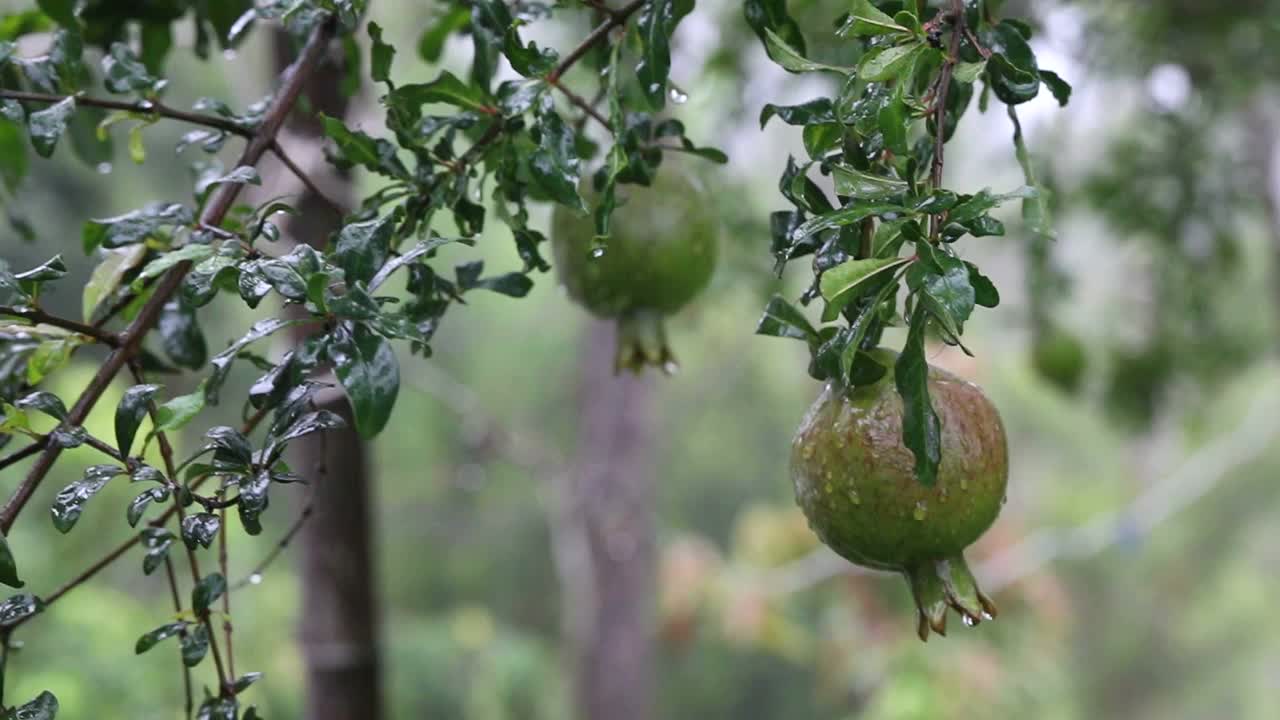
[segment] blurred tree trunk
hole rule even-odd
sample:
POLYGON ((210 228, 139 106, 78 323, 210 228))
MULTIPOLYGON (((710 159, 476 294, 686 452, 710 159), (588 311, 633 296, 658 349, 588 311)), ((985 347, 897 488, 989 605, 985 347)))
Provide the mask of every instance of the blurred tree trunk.
MULTIPOLYGON (((348 428, 303 437, 290 444, 292 465, 315 479, 311 491, 311 516, 299 537, 302 548, 302 616, 300 632, 306 675, 305 717, 309 720, 347 720, 353 718, 376 720, 382 716, 381 674, 373 546, 370 517, 370 477, 364 444, 355 432, 348 401, 340 391, 328 388, 315 394, 316 407, 336 412, 347 420, 348 428)), ((280 141, 328 197, 347 206, 352 202, 349 178, 337 174, 327 163, 316 162, 324 139, 318 113, 340 118, 346 115, 349 100, 340 93, 336 79, 342 60, 336 45, 328 61, 332 72, 318 72, 303 93, 310 102, 309 112, 293 114, 280 141)), ((338 214, 314 193, 304 192, 298 204, 300 214, 290 217, 284 229, 289 238, 320 248, 340 225, 338 214)), ((295 52, 290 38, 281 31, 275 36, 276 70, 284 69, 295 52)), ((316 330, 314 325, 294 328, 293 340, 297 343, 316 330)))
POLYGON ((564 535, 571 532, 573 548, 558 547, 564 599, 565 628, 572 670, 573 698, 577 720, 646 720, 653 716, 656 585, 655 535, 654 434, 651 376, 614 375, 615 333, 613 323, 593 320, 584 339, 578 383, 578 447, 561 492, 560 545, 565 545, 564 535))
POLYGON ((1249 127, 1259 164, 1258 170, 1261 175, 1264 205, 1272 238, 1272 269, 1271 280, 1273 300, 1273 315, 1280 324, 1280 137, 1276 137, 1280 129, 1280 124, 1276 120, 1278 114, 1272 98, 1265 93, 1256 99, 1249 115, 1249 127))

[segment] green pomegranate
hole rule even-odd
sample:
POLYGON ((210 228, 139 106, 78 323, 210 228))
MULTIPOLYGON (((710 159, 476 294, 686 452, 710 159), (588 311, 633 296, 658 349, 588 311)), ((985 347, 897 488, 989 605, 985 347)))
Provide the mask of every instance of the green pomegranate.
MULTIPOLYGON (((652 186, 618 185, 618 204, 612 217, 610 236, 603 247, 596 247, 593 219, 558 205, 554 214, 551 237, 557 272, 570 297, 596 316, 616 319, 619 332, 615 367, 639 371, 648 363, 672 373, 676 362, 667 344, 663 319, 682 308, 706 287, 712 275, 717 257, 717 224, 699 184, 678 169, 664 166, 652 186)), ((595 194, 584 181, 583 194, 591 207, 595 194)))
POLYGON ((1079 388, 1087 362, 1084 346, 1075 336, 1064 330, 1053 328, 1037 337, 1034 341, 1032 353, 1033 366, 1039 375, 1056 387, 1069 394, 1074 394, 1079 388))
MULTIPOLYGON (((996 409, 976 386, 934 367, 929 368, 928 391, 941 425, 941 461, 935 485, 925 486, 916 478, 914 456, 902 443, 902 400, 894 386, 892 370, 876 383, 848 389, 829 383, 805 416, 792 443, 791 470, 797 500, 819 538, 847 560, 870 568, 901 572, 908 578, 918 610, 918 634, 926 641, 930 630, 945 635, 947 607, 955 609, 969 626, 996 615, 995 605, 979 590, 962 552, 991 526, 1003 505, 1008 473, 1006 436, 996 409)), ((871 356, 891 369, 897 354, 877 349, 871 356)))

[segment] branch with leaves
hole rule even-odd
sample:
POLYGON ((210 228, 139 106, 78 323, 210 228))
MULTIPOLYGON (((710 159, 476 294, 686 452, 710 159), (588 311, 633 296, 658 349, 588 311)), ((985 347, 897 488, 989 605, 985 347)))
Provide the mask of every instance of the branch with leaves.
MULTIPOLYGON (((163 121, 193 125, 179 142, 178 152, 196 149, 211 157, 196 162, 194 204, 163 199, 113 217, 86 220, 81 240, 99 263, 84 288, 81 318, 59 317, 43 301, 69 272, 59 257, 20 273, 0 261, 0 391, 5 433, 29 437, 30 443, 0 458, 0 468, 31 462, 0 511, 0 530, 6 537, 67 447, 96 447, 106 458, 58 494, 50 513, 59 532, 72 532, 82 512, 113 478, 127 477, 143 489, 124 511, 128 526, 142 529, 43 598, 25 593, 6 600, 4 638, 140 545, 147 576, 163 567, 178 616, 138 638, 137 653, 177 637, 189 707, 201 717, 256 719, 238 698, 258 674, 235 675, 228 578, 227 517, 234 512, 247 534, 261 534, 272 491, 301 479, 281 459, 290 440, 339 426, 338 415, 311 406, 312 394, 335 379, 350 400, 356 431, 371 437, 388 424, 401 383, 395 344, 427 356, 443 316, 478 290, 521 298, 549 265, 542 257, 543 233, 529 225, 530 203, 552 202, 593 214, 602 241, 606 241, 616 185, 650 183, 667 149, 724 161, 720 151, 694 146, 676 119, 658 119, 668 99, 671 35, 693 4, 677 0, 632 0, 615 8, 596 2, 586 8, 598 21, 583 40, 563 54, 521 39, 522 28, 547 16, 496 0, 461 2, 424 33, 420 51, 428 57, 454 32, 470 38, 475 54, 466 79, 444 71, 431 82, 400 84, 391 72, 396 53, 376 24, 364 22, 364 0, 228 0, 237 10, 209 18, 202 3, 190 3, 198 32, 196 52, 208 57, 212 38, 230 49, 256 24, 280 23, 299 40, 299 55, 269 98, 239 110, 217 99, 203 98, 188 112, 165 103, 164 61, 170 45, 121 33, 136 17, 126 4, 88 14, 76 3, 44 3, 47 52, 19 56, 16 46, 0 45, 0 130, 27 134, 37 155, 49 156, 90 117, 98 141, 125 125, 132 160, 146 161, 146 128, 163 121), (357 32, 368 37, 368 76, 382 87, 388 137, 376 137, 321 116, 332 164, 378 175, 382 186, 352 209, 328 203, 343 219, 340 230, 325 244, 272 248, 282 234, 273 219, 298 210, 280 200, 244 204, 245 188, 260 183, 258 164, 272 153, 318 197, 324 196, 276 138, 287 115, 299 111, 298 96, 336 38, 351 42, 357 32), (221 402, 227 379, 239 367, 259 373, 244 402, 251 413, 240 428, 208 427, 197 451, 180 457, 169 437, 196 425, 205 408, 221 402), (446 272, 435 262, 440 247, 474 244, 491 217, 508 225, 521 269, 488 275, 478 259, 446 272), (303 311, 287 317, 266 313, 229 346, 211 353, 195 311, 215 301, 238 302, 253 310, 287 304, 303 311), (83 391, 67 402, 40 387, 90 342, 109 350, 83 391), (134 377, 115 409, 115 442, 89 434, 83 422, 124 370, 134 377), (589 164, 601 160, 579 136, 590 118, 609 134, 608 161, 596 175, 599 207, 589 207, 578 191, 589 164), (278 359, 257 355, 251 345, 299 322, 324 329, 278 359), (155 373, 199 372, 196 389, 178 395, 151 381, 155 373), (213 688, 195 708, 192 673, 208 655, 215 669, 213 688), (233 167, 224 169, 214 158, 231 139, 246 143, 233 167), (588 61, 596 71, 598 87, 579 92, 574 68, 588 61), (405 301, 387 304, 380 294, 390 282, 403 282, 405 301), (183 601, 177 563, 190 570, 190 604, 183 601), (38 413, 57 423, 49 433, 31 429, 38 413), (507 63, 519 77, 497 82, 498 64, 507 63), (217 570, 205 569, 204 551, 216 552, 217 570), (437 229, 446 216, 456 229, 446 236, 437 229), (161 457, 155 468, 145 460, 153 447, 161 457), (223 614, 221 634, 214 631, 217 606, 223 614), (94 95, 98 81, 114 98, 94 95), (181 541, 185 558, 170 556, 181 541), (214 492, 199 492, 213 478, 214 492)), ((0 581, 20 588, 19 552, 0 542, 0 581)), ((11 191, 21 182, 26 158, 0 154, 0 172, 11 191)), ((55 695, 46 693, 16 711, 49 718, 58 710, 55 695)), ((306 520, 305 508, 260 567, 274 560, 306 520)))
MULTIPOLYGON (((961 239, 1005 234, 1005 226, 990 213, 1003 203, 1021 199, 1027 217, 1045 201, 1028 164, 1026 185, 1008 192, 961 193, 944 187, 945 147, 977 93, 977 105, 984 110, 993 97, 1011 108, 1037 97, 1042 83, 1065 105, 1071 88, 1055 74, 1039 67, 1029 45, 1030 27, 1018 20, 993 18, 989 4, 948 0, 935 9, 922 1, 910 9, 881 10, 903 4, 857 0, 836 31, 857 53, 856 65, 838 66, 808 60, 802 31, 777 0, 748 0, 745 14, 773 60, 790 73, 820 73, 838 80, 839 93, 791 106, 765 105, 760 117, 762 126, 775 118, 802 129, 807 160, 790 159, 778 186, 793 208, 771 214, 772 250, 778 274, 792 260, 812 256, 813 282, 799 300, 804 305, 823 299, 822 326, 816 327, 801 310, 779 295, 771 300, 756 329, 759 334, 798 339, 810 346, 812 377, 852 388, 874 384, 891 372, 903 402, 903 442, 914 455, 918 480, 933 485, 940 461, 940 423, 929 398, 925 341, 927 332, 969 353, 961 341, 964 327, 977 306, 996 307, 999 291, 974 263, 964 260, 956 249, 961 239), (906 324, 907 342, 891 368, 872 356, 886 327, 906 324), (812 175, 815 170, 834 191, 835 201, 812 175)), ((1025 153, 1018 134, 1019 157, 1025 153)))

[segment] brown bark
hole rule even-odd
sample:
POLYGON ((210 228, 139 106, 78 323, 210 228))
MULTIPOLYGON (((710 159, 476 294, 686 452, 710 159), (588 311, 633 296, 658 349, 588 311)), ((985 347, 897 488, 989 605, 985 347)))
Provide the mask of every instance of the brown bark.
POLYGON ((563 495, 562 519, 577 539, 577 548, 560 556, 564 583, 566 631, 570 647, 576 717, 580 720, 646 720, 653 717, 655 613, 654 427, 651 376, 614 375, 615 331, 612 323, 593 321, 584 340, 578 388, 579 431, 577 452, 563 495))
MULTIPOLYGON (((306 676, 305 718, 309 720, 346 720, 352 718, 375 720, 383 716, 378 612, 371 518, 371 482, 365 445, 355 433, 349 403, 339 390, 329 389, 316 393, 316 407, 336 412, 347 420, 347 428, 301 438, 290 445, 290 463, 312 481, 310 517, 299 536, 301 548, 302 615, 300 633, 306 676)), ((337 175, 322 163, 314 162, 324 141, 319 114, 342 118, 350 104, 337 87, 342 53, 334 46, 324 69, 303 89, 310 103, 310 112, 293 114, 280 141, 305 170, 329 198, 349 206, 351 199, 350 179, 337 175)), ((304 192, 298 204, 300 212, 282 228, 291 239, 321 248, 341 224, 336 212, 314 192, 304 192)), ((289 36, 279 33, 275 42, 277 64, 291 53, 289 36)), ((315 326, 299 326, 291 339, 300 343, 315 326)))

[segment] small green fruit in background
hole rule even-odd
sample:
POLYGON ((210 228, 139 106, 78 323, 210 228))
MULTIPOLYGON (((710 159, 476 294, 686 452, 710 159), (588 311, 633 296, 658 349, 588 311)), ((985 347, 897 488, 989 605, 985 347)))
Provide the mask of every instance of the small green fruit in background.
MULTIPOLYGON (((612 216, 610 235, 601 247, 594 241, 595 227, 591 217, 557 205, 553 218, 551 239, 557 272, 570 297, 596 316, 616 319, 618 327, 618 349, 615 366, 638 372, 647 364, 672 372, 676 364, 667 343, 663 320, 685 306, 706 287, 713 273, 718 253, 718 222, 700 183, 678 169, 664 164, 652 186, 620 185, 616 188, 618 204, 612 216)), ((596 194, 587 180, 582 191, 589 207, 593 205, 596 194)))
POLYGON ((1064 392, 1073 394, 1078 390, 1087 362, 1084 347, 1080 340, 1070 333, 1058 328, 1053 328, 1034 340, 1032 352, 1032 362, 1037 373, 1044 379, 1064 392))
MULTIPOLYGON (((792 444, 791 471, 797 500, 818 537, 846 560, 866 567, 903 573, 909 581, 918 610, 918 634, 925 641, 931 630, 945 635, 947 608, 957 610, 967 626, 995 616, 995 605, 978 587, 962 553, 992 525, 1004 502, 1008 476, 1008 455, 1005 431, 996 410, 978 387, 937 368, 929 367, 928 392, 941 424, 941 462, 935 484, 927 487, 917 479, 913 454, 902 444, 902 399, 895 388, 892 371, 873 384, 848 388, 830 382, 803 419, 792 444)), ((877 349, 871 356, 891 369, 897 354, 877 349)))

